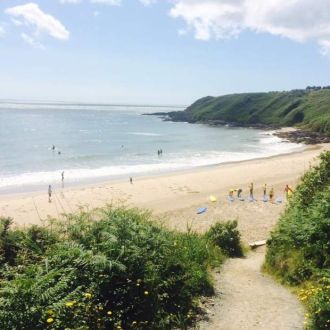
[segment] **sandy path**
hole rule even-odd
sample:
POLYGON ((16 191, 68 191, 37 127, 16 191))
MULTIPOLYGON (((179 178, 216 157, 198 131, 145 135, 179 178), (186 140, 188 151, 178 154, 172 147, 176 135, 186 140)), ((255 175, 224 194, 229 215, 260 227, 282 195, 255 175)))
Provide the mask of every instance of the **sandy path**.
POLYGON ((216 295, 214 299, 207 305, 209 321, 202 321, 199 325, 198 329, 204 330, 236 330, 240 329, 275 330, 303 329, 304 312, 302 307, 294 295, 267 276, 261 273, 260 269, 264 260, 264 248, 258 248, 259 251, 251 252, 243 259, 229 259, 222 268, 220 272, 215 273, 216 295))

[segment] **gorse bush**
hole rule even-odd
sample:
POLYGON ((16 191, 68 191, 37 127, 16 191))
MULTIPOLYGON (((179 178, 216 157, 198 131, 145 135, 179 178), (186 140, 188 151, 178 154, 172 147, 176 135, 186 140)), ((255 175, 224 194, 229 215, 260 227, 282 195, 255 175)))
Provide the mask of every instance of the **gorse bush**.
POLYGON ((164 229, 149 222, 149 214, 134 209, 116 208, 109 207, 97 212, 68 215, 65 221, 53 221, 46 227, 33 226, 26 230, 10 229, 11 219, 2 219, 0 223, 0 330, 75 329, 163 329, 184 328, 191 323, 197 307, 196 298, 201 295, 208 295, 214 292, 208 271, 210 267, 220 264, 224 257, 218 247, 206 237, 191 233, 175 233, 164 229))
POLYGON ((278 276, 285 283, 302 286, 300 297, 310 307, 309 320, 309 328, 314 329, 330 329, 330 222, 330 152, 326 152, 320 155, 321 160, 320 165, 312 169, 305 174, 292 197, 286 210, 268 242, 268 248, 266 256, 266 269, 278 276))
POLYGON ((208 238, 218 246, 222 249, 222 251, 230 257, 239 257, 243 255, 243 251, 240 242, 240 234, 237 228, 237 221, 229 221, 225 223, 218 223, 211 227, 206 234, 207 239, 208 238))

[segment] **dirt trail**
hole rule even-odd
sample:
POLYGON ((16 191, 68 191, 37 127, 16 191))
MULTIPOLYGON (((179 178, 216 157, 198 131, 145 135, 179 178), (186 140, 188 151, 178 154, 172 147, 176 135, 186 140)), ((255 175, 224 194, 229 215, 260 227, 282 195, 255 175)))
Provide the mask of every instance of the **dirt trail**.
POLYGON ((285 288, 275 282, 269 277, 261 272, 261 267, 264 261, 265 251, 264 247, 251 252, 244 259, 229 259, 224 265, 221 270, 215 273, 216 295, 207 305, 208 319, 199 323, 197 329, 206 330, 242 330, 246 329, 271 330, 303 329, 304 313, 303 308, 294 295, 285 288))

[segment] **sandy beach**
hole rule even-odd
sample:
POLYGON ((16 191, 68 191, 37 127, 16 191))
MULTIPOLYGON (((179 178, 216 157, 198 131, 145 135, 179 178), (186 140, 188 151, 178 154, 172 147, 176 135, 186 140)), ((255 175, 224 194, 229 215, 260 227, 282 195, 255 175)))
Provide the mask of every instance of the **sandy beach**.
POLYGON ((283 189, 286 183, 294 187, 298 179, 309 167, 317 162, 317 157, 322 150, 329 150, 330 146, 326 144, 309 147, 300 152, 261 159, 201 168, 192 171, 175 173, 155 177, 146 177, 133 180, 133 185, 128 182, 112 182, 81 187, 60 189, 53 192, 52 203, 48 203, 47 189, 43 192, 0 196, 0 216, 13 218, 16 225, 23 226, 30 224, 37 224, 49 217, 63 217, 64 213, 74 212, 82 208, 91 209, 102 206, 108 203, 121 203, 126 205, 150 209, 157 218, 170 228, 180 230, 192 229, 201 232, 219 220, 237 219, 244 241, 265 239, 284 207, 284 203, 280 204, 265 203, 260 200, 262 196, 262 187, 266 182, 269 187, 274 187, 275 197, 284 195, 283 189), (227 198, 229 189, 243 188, 243 197, 248 195, 248 186, 250 182, 254 182, 256 202, 252 203, 239 201, 229 202, 227 198), (208 211, 201 215, 196 215, 197 207, 206 206, 208 211), (212 203, 209 199, 210 194, 217 197, 217 203, 212 203))

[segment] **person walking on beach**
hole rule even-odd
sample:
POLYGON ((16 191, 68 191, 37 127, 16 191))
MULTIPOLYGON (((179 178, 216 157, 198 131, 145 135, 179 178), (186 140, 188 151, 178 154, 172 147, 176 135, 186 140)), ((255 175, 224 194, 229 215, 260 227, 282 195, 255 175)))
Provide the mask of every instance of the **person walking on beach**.
POLYGON ((272 186, 269 192, 269 199, 272 204, 273 202, 274 192, 274 188, 272 186))
POLYGON ((249 186, 249 195, 250 199, 254 200, 252 199, 254 199, 253 193, 254 187, 252 181, 249 186))
POLYGON ((64 171, 62 171, 61 176, 62 184, 64 181, 64 171))
POLYGON ((263 189, 263 196, 266 197, 267 193, 267 184, 264 184, 263 189))
POLYGON ((133 184, 133 180, 131 176, 129 179, 130 180, 130 184, 133 184))
POLYGON ((233 194, 234 196, 234 189, 230 189, 229 192, 229 198, 232 199, 234 198, 233 194))
POLYGON ((49 185, 48 190, 48 198, 49 196, 48 202, 51 203, 52 189, 51 185, 49 185))
POLYGON ((287 183, 284 190, 286 194, 286 197, 287 199, 292 195, 293 191, 289 185, 287 183))
POLYGON ((242 192, 242 190, 240 187, 237 191, 237 197, 238 199, 242 198, 242 194, 241 196, 242 192))

